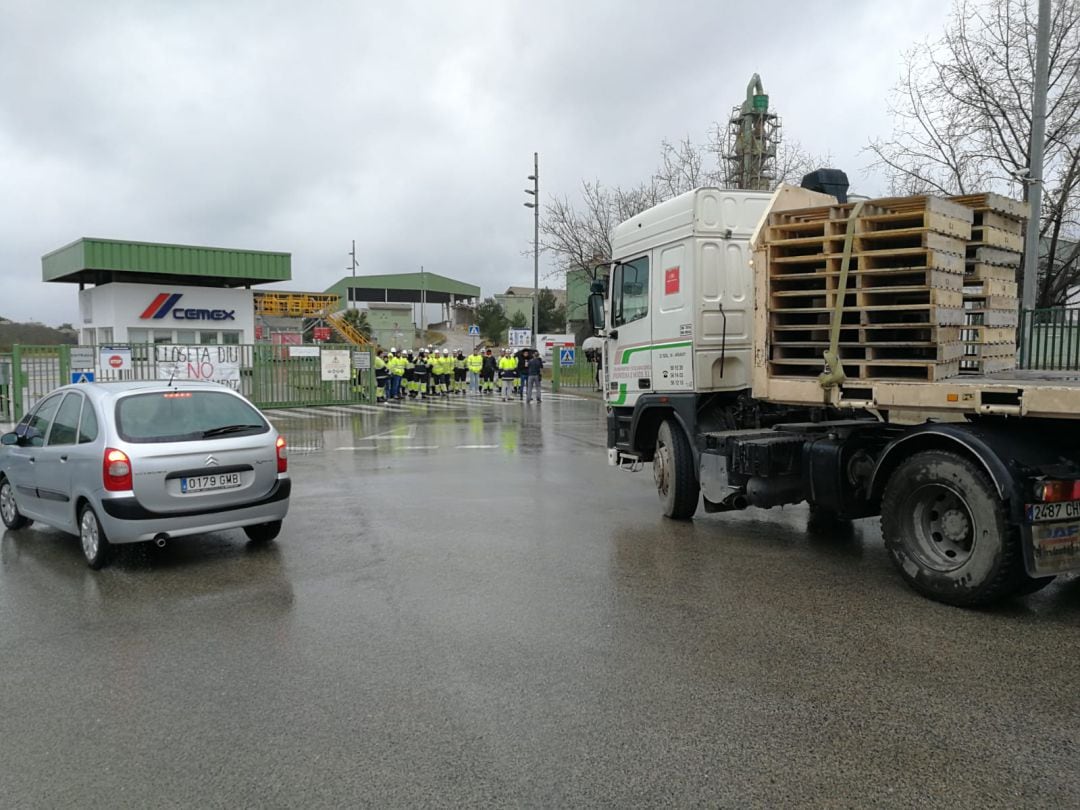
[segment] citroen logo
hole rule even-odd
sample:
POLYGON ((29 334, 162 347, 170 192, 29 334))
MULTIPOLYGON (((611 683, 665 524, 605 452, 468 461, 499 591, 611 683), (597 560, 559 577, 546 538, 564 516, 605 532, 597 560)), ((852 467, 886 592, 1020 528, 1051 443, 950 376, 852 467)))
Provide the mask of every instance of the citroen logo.
POLYGON ((218 460, 212 455, 208 455, 205 462, 206 466, 218 466, 219 464, 218 460))

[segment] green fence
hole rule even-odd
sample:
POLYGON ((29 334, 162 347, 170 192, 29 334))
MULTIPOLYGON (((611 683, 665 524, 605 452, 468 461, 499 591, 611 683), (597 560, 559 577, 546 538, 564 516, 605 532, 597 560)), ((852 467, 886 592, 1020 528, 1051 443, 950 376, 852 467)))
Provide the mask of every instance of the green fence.
POLYGON ((57 386, 80 381, 212 380, 236 389, 259 407, 276 408, 350 404, 374 399, 373 351, 345 345, 295 346, 263 344, 176 346, 169 344, 132 344, 105 346, 14 346, 11 354, 0 356, 0 421, 13 422, 57 386))
POLYGON ((594 390, 598 388, 597 375, 597 364, 584 360, 579 350, 574 366, 563 367, 558 364, 557 355, 553 358, 552 369, 552 375, 553 391, 562 388, 573 388, 594 390))
POLYGON ((1021 316, 1018 339, 1020 345, 1019 367, 1023 369, 1054 371, 1080 371, 1080 309, 1053 308, 1024 311, 1021 316))

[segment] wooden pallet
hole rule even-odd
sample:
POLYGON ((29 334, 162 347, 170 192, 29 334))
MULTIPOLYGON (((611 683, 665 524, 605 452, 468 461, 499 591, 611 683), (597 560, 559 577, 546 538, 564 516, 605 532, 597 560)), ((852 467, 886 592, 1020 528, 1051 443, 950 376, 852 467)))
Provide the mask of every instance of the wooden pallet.
POLYGON ((1021 253, 983 245, 968 246, 966 257, 968 264, 986 264, 1014 268, 1019 267, 1022 257, 1021 253))
POLYGON ((966 298, 979 298, 985 296, 991 296, 1017 299, 1018 291, 1018 284, 1014 281, 1006 281, 995 279, 970 279, 966 277, 963 280, 963 291, 966 298))
MULTIPOLYGON (((937 341, 903 342, 872 341, 854 341, 841 339, 837 349, 841 360, 887 362, 918 360, 931 363, 938 363, 961 359, 969 354, 962 342, 944 343, 937 341)), ((828 339, 811 340, 790 341, 774 345, 772 349, 772 358, 774 362, 813 360, 820 363, 831 343, 828 339)))
POLYGON ((1008 327, 1016 328, 1018 321, 1017 310, 973 309, 963 310, 967 318, 965 326, 1008 327))
POLYGON ((1014 221, 1027 220, 1030 209, 1027 203, 1019 201, 993 193, 977 193, 979 194, 955 195, 947 198, 951 201, 969 208, 976 213, 992 213, 1014 221))
POLYGON ((989 326, 972 324, 960 328, 960 340, 966 344, 1015 344, 1017 331, 1015 326, 989 326))
MULTIPOLYGON (((848 380, 911 380, 935 382, 957 376, 960 372, 960 359, 942 363, 928 363, 920 360, 906 361, 886 361, 841 361, 848 380)), ((816 377, 823 369, 823 361, 819 360, 798 361, 770 361, 768 374, 772 377, 816 377)))
POLYGON ((986 280, 1003 281, 1016 283, 1016 274, 1017 268, 1013 266, 1003 266, 972 262, 967 265, 964 282, 986 280))
POLYGON ((1023 240, 1022 236, 999 229, 982 226, 973 228, 969 247, 983 246, 997 248, 1018 253, 1023 253, 1023 240))
POLYGON ((1015 369, 1017 365, 1016 358, 979 358, 977 359, 965 359, 960 362, 960 375, 983 375, 1011 371, 1015 369))

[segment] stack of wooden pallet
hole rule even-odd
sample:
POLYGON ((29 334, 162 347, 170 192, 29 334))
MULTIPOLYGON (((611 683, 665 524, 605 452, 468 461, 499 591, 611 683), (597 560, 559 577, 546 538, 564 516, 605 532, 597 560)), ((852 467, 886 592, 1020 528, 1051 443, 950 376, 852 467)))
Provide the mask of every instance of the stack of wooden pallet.
POLYGON ((926 196, 867 201, 856 214, 855 204, 846 204, 782 211, 770 215, 765 236, 765 263, 768 317, 768 375, 776 377, 816 377, 823 369, 823 355, 830 345, 830 328, 835 316, 840 319, 838 353, 847 379, 900 379, 934 381, 958 375, 964 352, 961 331, 965 324, 964 295, 966 253, 972 236, 973 210, 957 202, 926 196), (847 226, 851 216, 856 215, 847 283, 841 292, 841 272, 847 226))
POLYGON ((980 374, 1014 369, 1017 361, 1017 322, 1019 305, 1016 275, 1023 251, 1023 228, 1027 210, 1024 204, 996 194, 984 193, 952 197, 951 200, 970 208, 974 214, 972 238, 967 247, 964 286, 965 325, 961 333, 965 351, 961 363, 962 373, 980 374))

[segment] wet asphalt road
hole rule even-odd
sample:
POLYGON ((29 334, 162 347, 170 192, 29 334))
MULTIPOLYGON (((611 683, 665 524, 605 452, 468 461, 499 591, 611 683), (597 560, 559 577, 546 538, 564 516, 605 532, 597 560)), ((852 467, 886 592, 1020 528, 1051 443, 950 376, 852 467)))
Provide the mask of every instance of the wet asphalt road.
POLYGON ((488 401, 270 414, 292 443, 293 503, 284 531, 269 549, 248 548, 240 531, 175 542, 165 549, 129 547, 102 573, 86 569, 74 538, 38 528, 5 535, 0 543, 0 805, 10 807, 785 806, 1071 807, 1080 804, 1077 665, 1080 583, 1073 579, 991 611, 971 612, 937 605, 909 592, 889 566, 875 522, 820 536, 808 531, 805 508, 704 517, 683 525, 660 518, 649 470, 630 475, 606 468, 601 404, 568 396, 529 406, 488 401))

